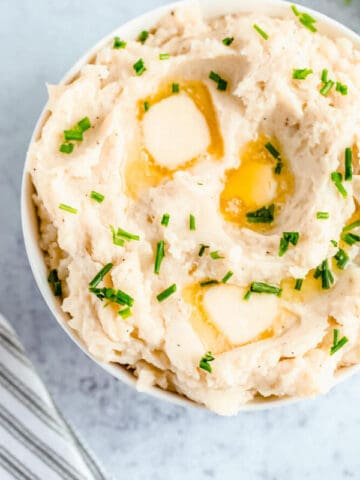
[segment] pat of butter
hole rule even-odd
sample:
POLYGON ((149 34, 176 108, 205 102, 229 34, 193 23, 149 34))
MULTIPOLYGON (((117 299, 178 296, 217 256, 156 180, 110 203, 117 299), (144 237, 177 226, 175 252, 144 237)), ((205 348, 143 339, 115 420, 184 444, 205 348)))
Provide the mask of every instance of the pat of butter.
POLYGON ((208 315, 209 319, 216 327, 220 331, 229 339, 232 344, 243 344, 255 339, 273 326, 274 321, 279 314, 279 301, 277 297, 273 295, 253 293, 248 300, 244 300, 245 289, 236 286, 226 285, 219 285, 208 289, 204 296, 203 305, 208 315))
POLYGON ((205 119, 192 100, 186 94, 182 93, 167 98, 152 106, 148 112, 144 115, 143 122, 143 128, 145 148, 148 150, 156 163, 170 170, 174 170, 189 161, 197 157, 207 149, 211 140, 209 130, 205 119))

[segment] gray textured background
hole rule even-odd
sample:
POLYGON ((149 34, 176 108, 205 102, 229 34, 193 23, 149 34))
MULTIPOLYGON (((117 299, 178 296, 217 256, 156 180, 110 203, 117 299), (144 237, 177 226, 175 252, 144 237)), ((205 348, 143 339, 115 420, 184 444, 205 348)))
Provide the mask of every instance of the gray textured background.
MULTIPOLYGON (((56 83, 68 69, 83 53, 103 36, 127 20, 156 6, 169 3, 165 0, 0 0, 0 259, 0 309, 15 326, 28 352, 63 412, 88 442, 114 479, 151 480, 248 479, 253 480, 332 479, 360 478, 360 375, 348 381, 323 398, 271 411, 239 415, 235 418, 221 418, 204 411, 184 409, 142 395, 116 381, 85 357, 62 331, 51 316, 36 287, 24 252, 19 213, 20 181, 26 149, 34 124, 46 99, 45 82, 56 83)), ((360 31, 360 0, 353 0, 349 7, 342 0, 299 1, 343 22, 355 30, 360 31)))

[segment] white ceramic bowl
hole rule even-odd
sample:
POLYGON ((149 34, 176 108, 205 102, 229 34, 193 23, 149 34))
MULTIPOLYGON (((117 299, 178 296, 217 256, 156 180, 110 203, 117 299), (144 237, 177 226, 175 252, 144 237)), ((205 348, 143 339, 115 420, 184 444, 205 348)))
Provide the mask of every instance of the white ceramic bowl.
MULTIPOLYGON (((38 222, 35 208, 32 200, 33 188, 29 174, 27 170, 28 158, 25 163, 22 182, 21 203, 21 212, 24 241, 31 268, 37 284, 44 299, 57 321, 78 346, 94 361, 113 376, 129 385, 136 387, 136 378, 122 366, 100 362, 91 355, 82 341, 68 326, 69 316, 62 311, 59 300, 55 297, 47 280, 48 275, 43 254, 39 246, 38 222)), ((242 12, 260 12, 275 16, 286 16, 293 15, 290 9, 290 3, 280 0, 198 0, 195 4, 199 4, 206 18, 227 14, 242 12)), ((135 39, 140 31, 151 28, 163 15, 182 4, 182 2, 170 4, 140 16, 118 28, 104 38, 87 52, 69 71, 64 77, 60 83, 66 84, 72 80, 82 66, 88 63, 97 51, 116 35, 126 39, 135 39)), ((347 37, 360 47, 360 37, 352 31, 324 15, 299 5, 299 9, 312 15, 318 20, 317 26, 320 32, 333 37, 338 36, 347 37)), ((299 398, 270 399, 256 400, 243 406, 242 411, 252 411, 280 406, 300 400, 299 398)), ((170 401, 175 404, 186 406, 199 406, 183 396, 154 387, 148 391, 152 396, 170 401)), ((48 116, 46 105, 35 127, 32 137, 31 142, 37 139, 48 116)), ((359 365, 342 369, 336 378, 335 385, 360 369, 359 365)))

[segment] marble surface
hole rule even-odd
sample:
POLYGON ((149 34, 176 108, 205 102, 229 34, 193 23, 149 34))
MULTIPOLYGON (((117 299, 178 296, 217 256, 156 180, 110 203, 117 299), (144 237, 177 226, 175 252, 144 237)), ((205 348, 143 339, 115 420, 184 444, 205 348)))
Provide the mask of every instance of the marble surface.
MULTIPOLYGON (((36 287, 24 252, 19 214, 20 181, 25 152, 35 122, 46 99, 45 82, 57 82, 78 57, 104 35, 125 21, 156 6, 169 3, 165 0, 86 0, 0 0, 0 52, 1 64, 0 89, 0 309, 15 326, 28 352, 63 412, 87 441, 109 472, 109 478, 139 480, 248 479, 253 480, 334 479, 360 478, 360 450, 358 438, 360 431, 360 374, 348 380, 325 397, 270 411, 242 414, 234 418, 221 418, 202 410, 186 409, 153 399, 116 381, 85 357, 63 332, 51 316, 36 287)), ((311 6, 347 24, 355 30, 360 30, 360 0, 353 0, 349 7, 341 0, 308 0, 298 2, 311 6)))

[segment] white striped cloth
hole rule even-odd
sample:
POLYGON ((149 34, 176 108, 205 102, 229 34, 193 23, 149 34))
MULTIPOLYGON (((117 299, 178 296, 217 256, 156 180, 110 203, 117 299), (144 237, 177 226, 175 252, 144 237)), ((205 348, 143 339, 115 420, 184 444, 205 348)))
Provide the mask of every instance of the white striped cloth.
POLYGON ((44 385, 36 373, 14 331, 5 319, 0 314, 0 480, 106 480, 105 475, 57 409, 44 385))

